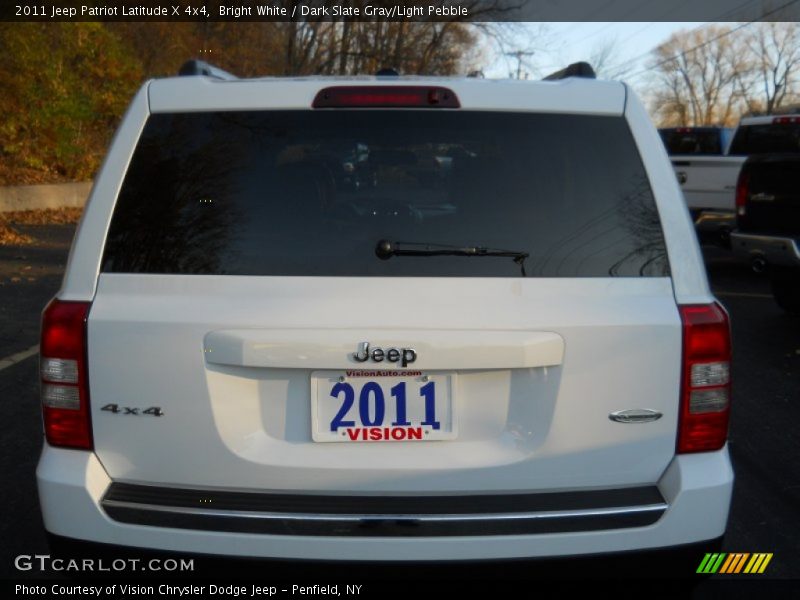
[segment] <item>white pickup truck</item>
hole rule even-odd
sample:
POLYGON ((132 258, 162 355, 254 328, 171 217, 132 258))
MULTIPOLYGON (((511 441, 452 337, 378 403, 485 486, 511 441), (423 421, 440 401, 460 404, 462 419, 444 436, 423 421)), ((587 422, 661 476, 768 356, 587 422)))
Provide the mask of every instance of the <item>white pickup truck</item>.
POLYGON ((660 131, 701 241, 714 241, 728 246, 730 232, 735 226, 735 197, 737 181, 742 165, 749 155, 787 151, 787 146, 794 117, 782 115, 771 115, 742 118, 728 147, 721 143, 722 154, 712 154, 708 143, 703 144, 698 132, 708 134, 713 130, 724 132, 722 128, 684 128, 660 131), (684 139, 697 139, 699 143, 690 149, 686 143, 666 138, 666 132, 681 134, 684 139))

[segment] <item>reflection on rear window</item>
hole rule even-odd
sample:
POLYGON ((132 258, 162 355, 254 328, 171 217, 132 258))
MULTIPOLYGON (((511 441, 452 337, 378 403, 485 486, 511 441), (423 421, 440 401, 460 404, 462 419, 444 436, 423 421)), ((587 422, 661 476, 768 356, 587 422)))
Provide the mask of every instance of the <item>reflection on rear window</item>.
POLYGON ((521 277, 554 277, 665 276, 668 270, 665 248, 650 186, 624 118, 455 111, 351 110, 305 111, 199 113, 151 116, 135 152, 115 208, 103 261, 104 272, 308 276, 390 276, 521 277), (379 240, 496 248, 528 254, 523 266, 508 257, 446 256, 396 256, 382 261, 374 251, 379 240))

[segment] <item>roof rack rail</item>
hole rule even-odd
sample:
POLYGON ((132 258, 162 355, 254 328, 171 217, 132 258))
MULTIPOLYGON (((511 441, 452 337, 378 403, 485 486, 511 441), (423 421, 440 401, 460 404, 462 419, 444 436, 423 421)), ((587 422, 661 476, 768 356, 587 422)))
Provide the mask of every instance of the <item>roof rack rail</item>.
POLYGON ((193 59, 184 63, 180 68, 178 72, 178 76, 206 76, 223 80, 236 80, 238 77, 213 65, 201 60, 193 59))
POLYGON ((572 64, 543 78, 544 81, 554 81, 574 77, 594 79, 596 78, 596 74, 592 66, 587 62, 577 62, 572 64))

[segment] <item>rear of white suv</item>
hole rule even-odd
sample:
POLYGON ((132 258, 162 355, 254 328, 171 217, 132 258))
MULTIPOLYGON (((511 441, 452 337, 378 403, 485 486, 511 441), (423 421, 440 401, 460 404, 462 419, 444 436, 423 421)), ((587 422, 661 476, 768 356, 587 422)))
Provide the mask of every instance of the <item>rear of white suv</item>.
POLYGON ((42 337, 42 399, 47 440, 37 473, 45 527, 58 536, 142 548, 245 556, 353 560, 435 560, 578 555, 674 546, 718 538, 724 533, 733 479, 726 446, 730 349, 727 316, 710 295, 694 233, 663 147, 640 104, 623 84, 574 79, 538 83, 437 79, 279 79, 224 81, 205 76, 149 81, 133 101, 100 173, 75 240, 62 290, 45 311, 42 337))

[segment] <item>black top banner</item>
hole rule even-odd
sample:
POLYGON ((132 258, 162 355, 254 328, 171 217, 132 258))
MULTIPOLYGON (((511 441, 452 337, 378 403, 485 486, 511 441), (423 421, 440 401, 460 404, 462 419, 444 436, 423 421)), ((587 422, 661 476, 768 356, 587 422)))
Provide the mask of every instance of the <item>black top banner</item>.
POLYGON ((628 0, 300 0, 241 0, 237 1, 197 0, 3 0, 0 10, 0 20, 14 22, 85 21, 393 21, 548 22, 661 22, 691 22, 800 21, 800 0, 628 0))

